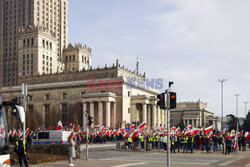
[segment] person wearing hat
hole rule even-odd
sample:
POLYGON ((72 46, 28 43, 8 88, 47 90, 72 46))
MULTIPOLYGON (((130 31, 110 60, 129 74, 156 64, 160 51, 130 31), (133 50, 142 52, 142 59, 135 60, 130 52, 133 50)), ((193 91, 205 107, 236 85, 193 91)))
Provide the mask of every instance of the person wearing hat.
POLYGON ((27 156, 26 157, 27 149, 27 143, 25 143, 25 141, 22 135, 21 135, 19 139, 16 143, 15 149, 15 153, 17 153, 19 161, 19 163, 20 167, 22 167, 22 160, 24 160, 24 163, 26 167, 28 167, 27 156))

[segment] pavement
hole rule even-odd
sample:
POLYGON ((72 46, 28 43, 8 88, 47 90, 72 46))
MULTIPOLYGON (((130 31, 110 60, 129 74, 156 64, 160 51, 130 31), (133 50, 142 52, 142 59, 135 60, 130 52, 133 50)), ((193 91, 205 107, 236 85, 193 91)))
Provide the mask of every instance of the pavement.
MULTIPOLYGON (((143 151, 119 151, 115 150, 115 144, 111 143, 106 144, 97 144, 89 146, 89 159, 86 159, 86 155, 85 146, 81 146, 82 151, 81 155, 81 159, 72 160, 75 166, 87 166, 110 167, 131 167, 135 166, 142 167, 166 167, 167 154, 162 151, 158 152, 158 150, 150 151, 149 152, 143 151)), ((170 158, 171 160, 171 167, 195 167, 209 166, 216 167, 221 167, 225 166, 232 167, 250 167, 250 148, 246 151, 239 151, 237 154, 233 153, 229 155, 225 155, 220 152, 208 153, 199 151, 195 151, 193 154, 189 153, 181 153, 171 154, 170 158)), ((32 167, 64 167, 68 166, 68 161, 58 161, 51 163, 45 163, 34 165, 29 165, 32 167)))

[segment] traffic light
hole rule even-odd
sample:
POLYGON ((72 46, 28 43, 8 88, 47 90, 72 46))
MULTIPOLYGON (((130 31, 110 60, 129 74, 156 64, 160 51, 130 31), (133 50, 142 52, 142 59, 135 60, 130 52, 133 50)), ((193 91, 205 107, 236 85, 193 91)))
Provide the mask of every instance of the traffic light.
POLYGON ((174 92, 169 92, 170 94, 170 109, 172 109, 176 108, 176 93, 174 92))
POLYGON ((160 106, 160 109, 165 109, 165 93, 160 93, 162 94, 158 94, 157 97, 159 100, 157 103, 158 106, 160 106))
POLYGON ((90 116, 88 116, 88 126, 91 126, 93 122, 92 119, 94 119, 90 116))

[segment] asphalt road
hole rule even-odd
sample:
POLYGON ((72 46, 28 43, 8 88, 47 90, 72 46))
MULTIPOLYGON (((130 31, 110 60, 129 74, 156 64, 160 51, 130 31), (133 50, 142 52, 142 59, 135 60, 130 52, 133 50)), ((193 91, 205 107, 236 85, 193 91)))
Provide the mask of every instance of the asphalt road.
MULTIPOLYGON (((87 166, 110 167, 128 167, 132 166, 145 167, 166 167, 166 158, 167 154, 163 152, 159 152, 156 150, 151 152, 139 151, 141 152, 123 151, 115 151, 115 144, 97 144, 89 146, 89 159, 87 160, 85 159, 86 155, 85 146, 82 147, 82 151, 81 155, 82 159, 74 160, 75 166, 87 166)), ((225 155, 221 153, 201 153, 200 151, 196 151, 194 154, 188 153, 184 153, 186 154, 181 153, 171 154, 171 167, 194 167, 209 166, 218 167, 229 166, 250 167, 250 150, 243 152, 238 152, 238 154, 234 153, 230 155, 225 155)), ((42 166, 46 167, 59 166, 67 166, 67 161, 59 161, 54 163, 48 163, 36 165, 31 166, 43 167, 42 166)))

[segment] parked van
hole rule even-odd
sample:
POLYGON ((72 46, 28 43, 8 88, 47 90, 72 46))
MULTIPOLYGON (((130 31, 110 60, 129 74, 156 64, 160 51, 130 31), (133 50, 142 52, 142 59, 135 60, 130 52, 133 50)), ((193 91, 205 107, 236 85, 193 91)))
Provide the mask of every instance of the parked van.
POLYGON ((35 144, 64 144, 68 143, 68 138, 71 133, 71 131, 67 131, 53 130, 48 130, 46 131, 38 131, 35 138, 33 138, 32 143, 35 144))

